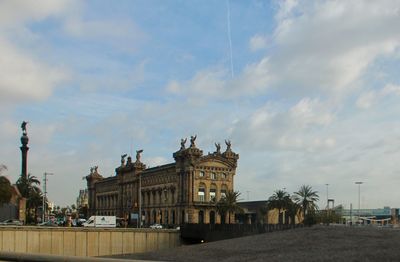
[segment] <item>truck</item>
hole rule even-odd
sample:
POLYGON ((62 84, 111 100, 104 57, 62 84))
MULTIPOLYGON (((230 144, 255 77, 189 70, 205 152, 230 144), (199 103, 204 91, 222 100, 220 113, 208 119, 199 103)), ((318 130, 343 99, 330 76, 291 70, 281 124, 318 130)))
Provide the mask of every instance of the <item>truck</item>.
POLYGON ((85 227, 116 227, 116 216, 92 216, 82 225, 85 227))

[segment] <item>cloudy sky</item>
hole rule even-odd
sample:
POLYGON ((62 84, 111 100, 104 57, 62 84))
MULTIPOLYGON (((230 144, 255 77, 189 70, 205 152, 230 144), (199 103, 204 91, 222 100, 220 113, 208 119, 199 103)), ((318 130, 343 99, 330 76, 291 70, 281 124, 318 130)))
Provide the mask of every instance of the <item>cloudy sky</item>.
POLYGON ((172 153, 179 149, 180 138, 198 134, 197 145, 206 153, 214 151, 214 143, 230 139, 234 150, 241 155, 234 185, 244 200, 266 199, 278 188, 293 192, 303 184, 308 184, 321 193, 320 207, 326 204, 326 184, 329 183, 329 196, 338 204, 358 206, 357 180, 365 182, 361 187, 361 206, 371 208, 387 206, 400 207, 400 76, 398 72, 400 55, 400 1, 243 1, 237 0, 143 1, 3 0, 0 5, 0 163, 9 167, 5 174, 14 183, 20 174, 20 123, 28 120, 29 147, 29 172, 42 180, 43 172, 52 172, 48 185, 49 198, 59 205, 73 204, 80 189, 86 188, 84 178, 91 166, 98 165, 102 176, 112 176, 122 154, 144 149, 143 160, 149 167, 172 162, 172 153))

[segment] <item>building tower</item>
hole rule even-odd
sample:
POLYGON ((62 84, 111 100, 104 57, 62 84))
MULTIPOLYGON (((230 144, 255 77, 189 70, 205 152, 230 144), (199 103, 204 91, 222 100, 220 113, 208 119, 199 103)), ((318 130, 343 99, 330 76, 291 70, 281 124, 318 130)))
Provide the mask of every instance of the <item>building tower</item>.
POLYGON ((27 135, 26 125, 29 122, 23 121, 21 125, 22 132, 21 141, 22 146, 20 147, 22 155, 22 161, 21 172, 21 176, 27 178, 27 155, 29 148, 27 145, 28 145, 29 139, 27 135))

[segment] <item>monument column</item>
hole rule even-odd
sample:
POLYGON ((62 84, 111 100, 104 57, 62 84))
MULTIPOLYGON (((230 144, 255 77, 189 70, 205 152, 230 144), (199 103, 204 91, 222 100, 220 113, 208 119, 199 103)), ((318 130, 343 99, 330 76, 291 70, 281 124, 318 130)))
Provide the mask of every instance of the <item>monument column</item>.
POLYGON ((26 121, 23 121, 21 125, 22 132, 21 141, 22 146, 20 147, 22 155, 22 161, 21 172, 21 176, 27 178, 27 155, 29 148, 27 145, 28 145, 29 139, 27 135, 26 127, 27 123, 26 121))

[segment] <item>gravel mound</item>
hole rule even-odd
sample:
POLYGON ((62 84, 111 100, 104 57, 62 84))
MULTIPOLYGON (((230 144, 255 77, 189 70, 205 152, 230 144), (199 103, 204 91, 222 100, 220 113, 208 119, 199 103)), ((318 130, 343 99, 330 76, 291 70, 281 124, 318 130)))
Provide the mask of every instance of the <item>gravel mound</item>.
POLYGON ((314 227, 275 232, 233 239, 186 246, 182 246, 177 248, 155 252, 117 256, 112 257, 117 258, 164 261, 216 261, 220 262, 225 261, 342 261, 400 261, 400 230, 387 228, 365 227, 319 226, 314 227))

